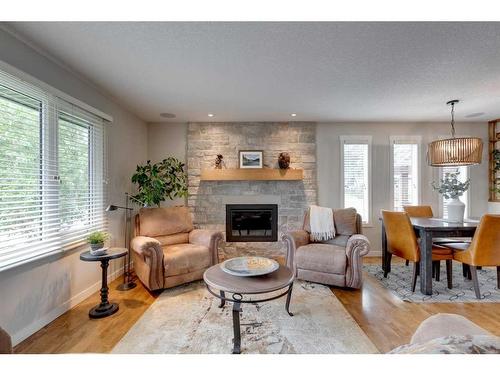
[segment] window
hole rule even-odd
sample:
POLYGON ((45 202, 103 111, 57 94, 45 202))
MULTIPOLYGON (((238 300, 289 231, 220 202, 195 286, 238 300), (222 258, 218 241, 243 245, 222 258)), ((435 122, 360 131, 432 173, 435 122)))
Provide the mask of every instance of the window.
MULTIPOLYGON (((464 182, 469 178, 469 168, 466 166, 457 166, 451 167, 444 167, 440 168, 440 180, 444 177, 445 173, 455 173, 459 172, 459 181, 464 182)), ((451 200, 446 199, 441 195, 440 195, 442 214, 443 219, 448 217, 447 207, 447 203, 451 200)), ((468 203, 469 199, 469 195, 470 189, 463 194, 460 199, 466 206, 465 216, 468 217, 469 208, 470 208, 468 203)))
POLYGON ((371 137, 367 136, 340 136, 341 150, 341 165, 342 199, 343 208, 354 207, 361 216, 363 224, 369 225, 371 221, 371 137))
POLYGON ((0 271, 16 265, 82 244, 87 234, 93 230, 105 229, 104 210, 105 199, 104 178, 105 167, 104 148, 104 120, 97 117, 34 86, 25 83, 0 71, 0 271))
POLYGON ((420 185, 420 165, 419 161, 420 155, 420 139, 417 137, 412 138, 406 137, 391 137, 391 153, 392 181, 391 188, 392 192, 393 208, 397 211, 402 211, 404 205, 418 205, 420 200, 419 196, 420 192, 419 183, 420 185))

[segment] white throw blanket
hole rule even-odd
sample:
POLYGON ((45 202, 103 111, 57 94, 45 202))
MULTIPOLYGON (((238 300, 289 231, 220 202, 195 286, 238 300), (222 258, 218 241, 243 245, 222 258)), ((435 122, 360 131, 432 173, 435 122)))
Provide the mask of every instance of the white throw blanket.
POLYGON ((333 210, 330 208, 311 205, 309 212, 309 216, 311 232, 311 239, 314 241, 324 241, 329 240, 335 237, 335 229, 333 215, 333 210))

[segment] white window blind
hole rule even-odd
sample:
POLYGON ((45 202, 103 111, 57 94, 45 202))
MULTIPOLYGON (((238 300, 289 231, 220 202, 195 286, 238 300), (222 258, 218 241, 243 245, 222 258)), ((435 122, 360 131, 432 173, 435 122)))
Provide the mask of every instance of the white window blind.
MULTIPOLYGON (((458 180, 464 183, 469 177, 469 168, 466 166, 451 166, 449 167, 444 167, 440 168, 440 179, 444 178, 445 173, 455 173, 460 172, 458 180)), ((459 199, 466 205, 465 216, 468 217, 469 206, 468 201, 469 203, 469 193, 470 189, 463 194, 459 199)), ((441 207, 442 209, 442 214, 443 218, 448 218, 447 204, 450 200, 443 198, 445 197, 440 196, 442 201, 441 207)))
POLYGON ((393 206, 395 211, 402 211, 404 205, 419 205, 419 141, 415 139, 396 137, 391 137, 392 155, 392 184, 393 206))
POLYGON ((104 186, 106 161, 104 152, 105 132, 103 120, 13 76, 0 72, 0 271, 81 244, 89 232, 105 228, 104 210, 105 190, 104 186))
POLYGON ((342 174, 343 200, 343 207, 354 207, 361 216, 364 224, 370 224, 371 208, 370 195, 371 189, 370 185, 371 181, 371 138, 367 137, 350 137, 346 136, 341 138, 341 157, 342 163, 341 170, 342 174))

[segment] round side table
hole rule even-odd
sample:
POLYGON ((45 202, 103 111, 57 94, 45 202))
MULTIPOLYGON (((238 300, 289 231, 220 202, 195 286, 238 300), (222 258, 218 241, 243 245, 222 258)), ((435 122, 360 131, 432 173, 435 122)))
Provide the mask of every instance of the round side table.
POLYGON ((126 255, 129 251, 125 248, 109 248, 105 254, 99 255, 92 255, 89 250, 80 254, 80 260, 88 262, 95 262, 100 261, 102 270, 102 286, 100 290, 101 302, 100 304, 92 308, 89 312, 89 317, 95 319, 103 318, 111 315, 117 312, 119 308, 118 303, 110 303, 108 299, 108 295, 107 272, 110 260, 120 258, 126 255))

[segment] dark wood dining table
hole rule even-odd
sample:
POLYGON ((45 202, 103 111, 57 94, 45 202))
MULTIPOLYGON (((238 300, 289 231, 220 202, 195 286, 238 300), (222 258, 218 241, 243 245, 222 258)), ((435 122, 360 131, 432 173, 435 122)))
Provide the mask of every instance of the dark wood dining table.
MULTIPOLYGON (((438 238, 463 237, 472 238, 480 221, 473 219, 465 220, 463 223, 451 222, 441 218, 410 218, 411 222, 416 234, 420 239, 420 287, 421 293, 428 295, 432 295, 432 249, 433 239, 438 238)), ((388 247, 386 234, 384 225, 382 219, 382 266, 385 276, 390 270, 390 264, 388 247)))

